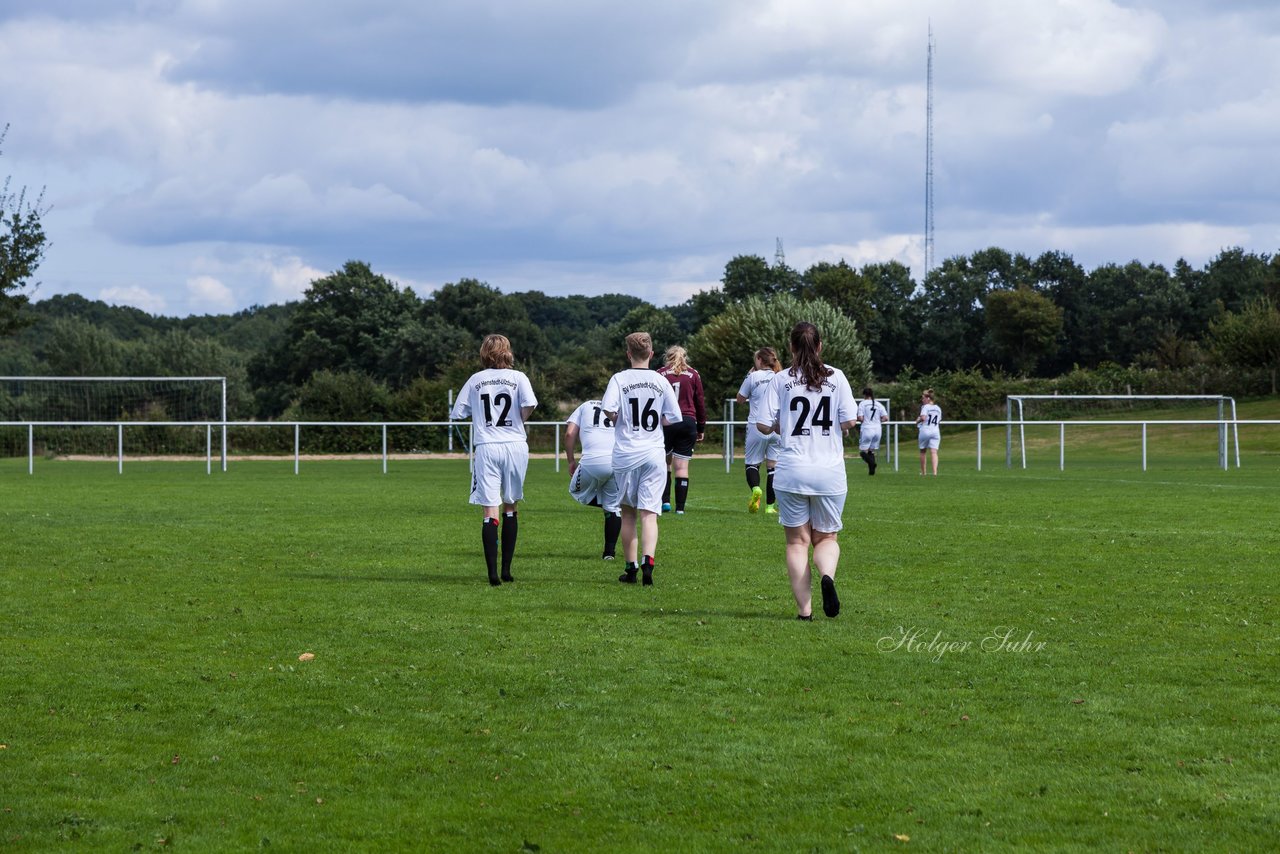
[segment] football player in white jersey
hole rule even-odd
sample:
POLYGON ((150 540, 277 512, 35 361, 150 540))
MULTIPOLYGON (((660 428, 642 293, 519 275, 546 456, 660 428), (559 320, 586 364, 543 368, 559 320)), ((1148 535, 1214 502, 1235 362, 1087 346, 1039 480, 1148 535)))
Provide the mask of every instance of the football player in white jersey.
POLYGON ((934 393, 932 389, 927 389, 922 392, 920 413, 916 419, 919 431, 920 467, 920 475, 926 475, 926 457, 931 455, 932 465, 932 476, 938 476, 938 450, 940 442, 940 426, 942 418, 942 411, 934 401, 934 393))
POLYGON ((759 511, 762 495, 765 499, 766 513, 777 513, 774 479, 779 437, 775 434, 764 435, 755 429, 753 417, 764 410, 768 388, 775 374, 783 369, 773 347, 763 347, 754 354, 755 369, 746 376, 737 393, 736 399, 738 403, 749 403, 744 460, 747 484, 752 493, 747 508, 752 514, 759 511), (760 486, 760 467, 762 463, 767 464, 766 489, 763 493, 760 486))
POLYGON ((842 436, 856 424, 857 409, 846 375, 823 362, 820 332, 812 323, 800 322, 790 334, 791 368, 776 374, 768 389, 765 411, 753 414, 760 433, 776 433, 781 437, 776 474, 779 520, 786 530, 786 562, 800 620, 812 620, 812 583, 810 558, 820 573, 823 610, 828 617, 836 617, 841 609, 834 580, 840 553, 837 535, 842 526, 842 513, 848 490, 842 436))
POLYGON ((529 459, 525 423, 538 402, 527 376, 512 367, 514 359, 510 343, 505 336, 494 334, 485 338, 479 351, 483 368, 468 379, 450 414, 451 420, 472 420, 471 503, 483 506, 482 543, 490 585, 498 586, 503 581, 512 582, 511 565, 518 533, 517 502, 523 498, 523 486, 529 459), (502 511, 501 534, 501 578, 498 571, 499 507, 502 511))
POLYGON ((574 499, 583 505, 603 507, 604 516, 604 543, 603 560, 614 560, 622 523, 618 488, 612 465, 614 441, 614 422, 603 409, 600 400, 590 400, 581 404, 567 420, 565 431, 565 453, 570 475, 569 492, 574 499), (575 447, 580 443, 582 450, 581 457, 575 460, 575 447))
POLYGON ((622 537, 626 568, 619 581, 635 584, 637 571, 642 571, 644 585, 652 585, 658 532, 657 517, 661 510, 663 489, 666 481, 666 462, 662 426, 680 422, 683 418, 673 385, 648 367, 653 354, 649 333, 637 332, 626 336, 626 348, 631 367, 612 376, 602 399, 602 408, 614 422, 615 441, 612 461, 619 490, 622 513, 622 537))
POLYGON ((860 456, 868 466, 868 475, 874 475, 877 467, 875 452, 879 447, 882 436, 882 425, 889 420, 887 410, 875 400, 873 389, 866 386, 863 390, 863 399, 858 405, 859 442, 860 456))

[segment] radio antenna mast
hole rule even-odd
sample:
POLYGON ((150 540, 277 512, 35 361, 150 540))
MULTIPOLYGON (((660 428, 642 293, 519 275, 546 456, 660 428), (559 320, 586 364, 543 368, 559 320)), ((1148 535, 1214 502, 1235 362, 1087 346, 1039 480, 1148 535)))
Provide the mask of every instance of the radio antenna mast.
POLYGON ((924 272, 926 276, 934 265, 934 210, 933 187, 933 104, 934 94, 933 71, 933 60, 934 44, 930 20, 928 32, 927 59, 926 147, 925 186, 924 272))

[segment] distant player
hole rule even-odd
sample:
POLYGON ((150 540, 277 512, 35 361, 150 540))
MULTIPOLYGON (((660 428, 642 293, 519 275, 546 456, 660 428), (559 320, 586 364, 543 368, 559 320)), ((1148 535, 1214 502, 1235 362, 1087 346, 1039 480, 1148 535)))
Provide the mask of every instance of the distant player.
POLYGON ((786 562, 800 620, 812 620, 811 557, 820 574, 823 611, 829 618, 839 615, 840 605, 834 580, 840 553, 837 536, 842 527, 842 515, 848 489, 841 436, 856 424, 857 410, 851 389, 843 372, 823 363, 819 330, 812 323, 800 322, 790 334, 791 368, 776 375, 769 387, 765 410, 754 416, 760 433, 779 433, 781 443, 776 471, 779 520, 786 530, 786 562))
POLYGON ((589 400, 580 405, 567 420, 565 432, 565 453, 570 475, 569 492, 574 499, 583 505, 602 507, 604 514, 604 541, 603 560, 614 560, 622 523, 618 488, 612 465, 614 442, 614 422, 604 410, 600 400, 589 400), (575 459, 575 445, 580 443, 582 448, 581 459, 575 459))
POLYGON ((755 429, 753 417, 765 411, 767 392, 775 374, 783 369, 773 347, 763 347, 754 354, 755 369, 746 376, 737 393, 736 400, 740 403, 749 403, 748 421, 744 459, 747 484, 751 491, 748 507, 749 512, 757 513, 761 504, 760 467, 763 462, 767 467, 765 497, 766 513, 777 514, 774 481, 779 437, 775 434, 766 435, 755 429))
POLYGON ((858 406, 859 442, 860 456, 868 467, 868 474, 874 476, 877 466, 875 452, 879 447, 882 436, 882 425, 889 420, 887 410, 875 400, 872 387, 865 387, 862 392, 863 399, 858 406))
POLYGON ((503 581, 512 582, 511 566, 518 534, 517 503, 523 496, 523 486, 528 464, 528 450, 525 423, 538 402, 526 374, 513 369, 513 355, 509 339, 493 333, 482 340, 480 359, 483 369, 468 379, 450 415, 452 420, 472 420, 471 503, 483 506, 482 543, 490 585, 497 586, 503 581), (502 509, 501 538, 501 579, 497 567, 499 539, 499 505, 502 509))
POLYGON ((649 333, 637 332, 626 337, 627 356, 632 367, 612 376, 602 399, 602 408, 614 422, 615 440, 612 461, 620 496, 622 515, 622 537, 626 567, 619 581, 635 584, 637 571, 642 571, 644 585, 652 585, 658 532, 657 516, 661 509, 666 470, 662 426, 682 420, 675 390, 669 382, 647 367, 653 354, 649 333))
POLYGON ((922 393, 920 414, 916 419, 919 431, 920 467, 920 475, 926 475, 926 457, 931 455, 932 465, 932 476, 938 476, 938 450, 940 442, 940 426, 942 418, 942 411, 934 401, 933 389, 927 389, 922 393))
POLYGON ((694 454, 695 443, 705 439, 706 415, 703 385, 699 373, 688 364, 686 349, 679 346, 671 346, 664 352, 665 365, 657 370, 659 374, 666 377, 676 391, 682 417, 680 421, 663 428, 665 450, 670 470, 662 496, 662 509, 664 513, 671 509, 672 474, 675 479, 675 512, 681 515, 685 512, 689 483, 689 463, 694 454))

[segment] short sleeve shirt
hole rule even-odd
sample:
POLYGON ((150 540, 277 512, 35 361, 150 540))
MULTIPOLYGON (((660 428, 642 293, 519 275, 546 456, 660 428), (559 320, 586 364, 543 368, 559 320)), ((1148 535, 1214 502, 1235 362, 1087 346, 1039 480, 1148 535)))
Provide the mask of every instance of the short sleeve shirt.
POLYGON ((566 421, 578 427, 578 435, 582 448, 581 459, 611 457, 614 446, 614 424, 604 409, 600 400, 590 400, 581 404, 566 421))
POLYGON ((471 376, 462 390, 449 417, 455 420, 471 420, 473 425, 472 440, 474 445, 510 442, 528 442, 521 408, 538 404, 527 375, 510 368, 483 369, 471 376))

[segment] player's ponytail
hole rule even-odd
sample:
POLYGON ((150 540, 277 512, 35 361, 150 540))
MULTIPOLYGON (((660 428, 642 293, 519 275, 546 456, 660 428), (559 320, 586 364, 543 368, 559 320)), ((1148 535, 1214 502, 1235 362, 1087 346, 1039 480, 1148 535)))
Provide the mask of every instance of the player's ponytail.
POLYGON ((665 364, 671 374, 680 375, 690 371, 687 356, 687 351, 682 347, 678 345, 671 345, 664 353, 665 364))
POLYGON ((790 346, 792 354, 792 366, 789 374, 798 379, 803 379, 808 389, 816 391, 821 390, 823 381, 834 372, 827 368, 821 357, 821 342, 819 330, 813 323, 801 322, 794 326, 790 336, 790 346))
POLYGON ((772 370, 776 373, 782 370, 782 366, 778 358, 776 350, 771 347, 763 347, 754 354, 759 363, 766 369, 772 370))

